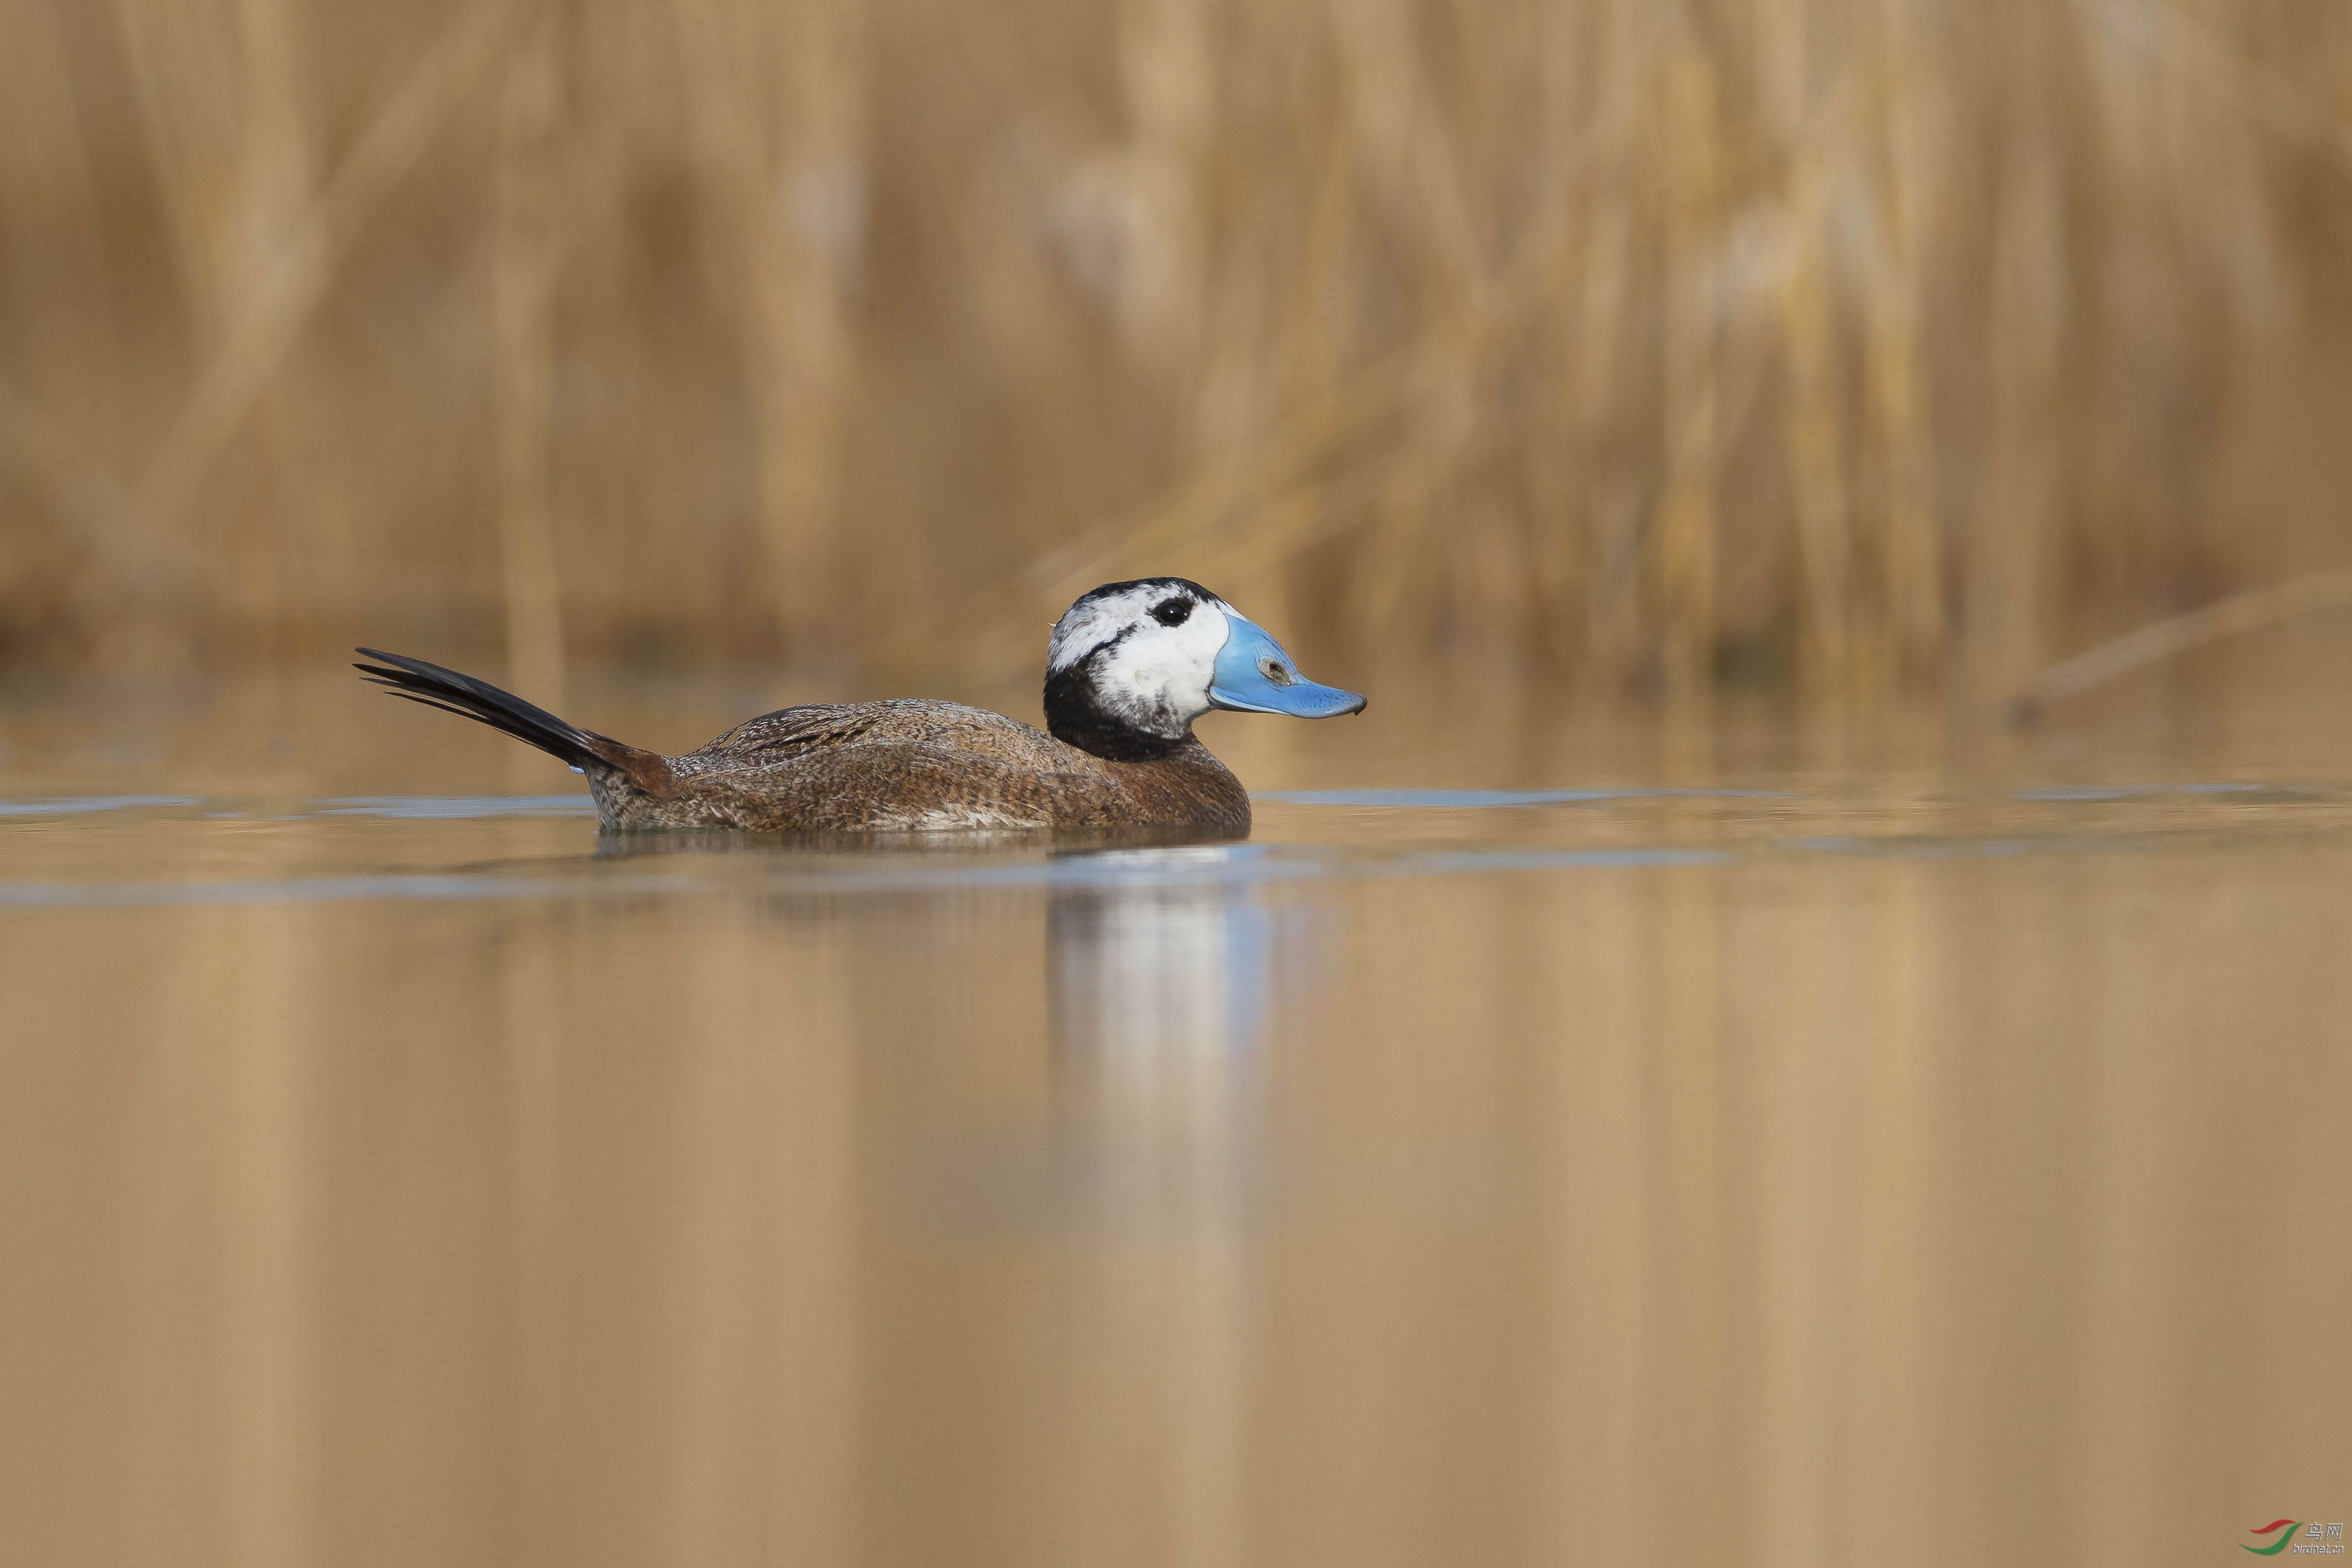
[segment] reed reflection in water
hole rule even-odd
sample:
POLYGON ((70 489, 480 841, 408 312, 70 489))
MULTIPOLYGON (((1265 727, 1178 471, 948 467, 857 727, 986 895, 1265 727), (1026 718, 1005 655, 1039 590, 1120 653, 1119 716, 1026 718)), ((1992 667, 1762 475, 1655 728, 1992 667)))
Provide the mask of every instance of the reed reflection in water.
POLYGON ((1248 845, 870 857, 777 851, 595 859, 582 818, 164 804, 0 819, 0 1562, 230 1563, 1538 1563, 1626 1559, 1664 1544, 1752 1563, 2201 1561, 2252 1521, 2338 1507, 2347 1464, 2346 1053, 2351 806, 2340 790, 1947 795, 1790 783, 1761 794, 1590 798, 1502 810, 1268 803, 1248 845), (418 897, 352 895, 430 873, 418 897))

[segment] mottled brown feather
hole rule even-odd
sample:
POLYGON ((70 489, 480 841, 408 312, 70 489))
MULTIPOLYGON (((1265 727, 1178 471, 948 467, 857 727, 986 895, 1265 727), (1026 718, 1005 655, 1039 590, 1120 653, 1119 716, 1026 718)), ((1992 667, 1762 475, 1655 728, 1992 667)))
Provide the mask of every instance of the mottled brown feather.
POLYGON ((585 774, 605 831, 635 832, 696 829, 824 832, 947 829, 1176 828, 1246 834, 1252 822, 1248 798, 1236 779, 1189 732, 1150 760, 1120 761, 1099 757, 998 714, 950 703, 919 699, 791 707, 750 720, 694 752, 670 758, 584 730, 478 679, 415 658, 362 649, 375 663, 357 667, 396 695, 478 719, 555 756, 585 774))
POLYGON ((856 705, 820 705, 785 709, 748 721, 694 752, 663 760, 669 789, 649 787, 644 768, 589 768, 603 825, 617 831, 703 827, 754 831, 846 831, 900 829, 1188 826, 1246 832, 1251 821, 1248 800, 1237 779, 1196 739, 1188 737, 1170 756, 1150 762, 1122 763, 1094 757, 1013 719, 961 705, 918 698, 856 705))

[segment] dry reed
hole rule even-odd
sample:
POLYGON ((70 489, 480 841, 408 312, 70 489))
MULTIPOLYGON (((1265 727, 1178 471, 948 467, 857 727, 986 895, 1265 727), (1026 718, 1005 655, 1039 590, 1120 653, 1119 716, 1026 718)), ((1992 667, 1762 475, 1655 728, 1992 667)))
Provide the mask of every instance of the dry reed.
POLYGON ((2352 21, 2288 2, 1727 0, 1671 5, 1517 0, 1034 0, 979 9, 917 0, 684 0, 619 9, 542 0, 381 9, 340 0, 0 0, 0 660, 135 662, 188 651, 291 658, 363 638, 504 643, 518 678, 551 689, 567 658, 848 662, 1033 656, 1043 621, 1094 580, 1182 570, 1363 654, 1466 653, 1579 683, 1700 695, 1727 672, 1864 700, 1908 682, 1999 694, 2067 649, 2284 571, 2343 559, 2317 451, 2278 446, 2284 412, 2352 402, 2334 211, 2351 164, 2352 21))

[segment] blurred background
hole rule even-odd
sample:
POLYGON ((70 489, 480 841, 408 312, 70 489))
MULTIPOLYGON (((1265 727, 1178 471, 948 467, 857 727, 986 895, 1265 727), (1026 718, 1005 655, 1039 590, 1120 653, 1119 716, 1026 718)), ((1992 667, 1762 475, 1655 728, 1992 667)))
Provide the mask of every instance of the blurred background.
POLYGON ((527 692, 559 691, 566 666, 886 668, 979 660, 1031 668, 1053 615, 1087 585, 1150 570, 1199 576, 1301 643, 1365 664, 1465 660, 1547 688, 1675 694, 1727 683, 1860 699, 1898 691, 1997 698, 2050 659, 2214 597, 2352 559, 2336 501, 2351 477, 2352 12, 2297 0, 659 0, 597 6, 556 0, 0 0, 0 668, 89 671, 309 664, 361 642, 497 660, 527 692))

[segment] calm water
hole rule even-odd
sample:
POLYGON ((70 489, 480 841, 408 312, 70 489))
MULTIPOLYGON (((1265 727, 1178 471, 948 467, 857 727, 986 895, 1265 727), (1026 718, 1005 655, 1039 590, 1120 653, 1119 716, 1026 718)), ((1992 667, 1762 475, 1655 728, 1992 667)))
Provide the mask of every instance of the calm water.
MULTIPOLYGON (((1203 731, 1264 794, 1249 843, 1108 847, 1003 840, 861 851, 718 841, 602 844, 571 776, 496 737, 321 684, 21 695, 0 713, 0 1562, 31 1564, 1332 1564, 2209 1563, 2267 1520, 2351 1518, 2352 749, 2331 711, 1961 737, 1921 724, 1855 737, 1733 711, 1698 727, 1393 700, 1345 725, 1217 719, 1203 731)), ((574 695, 580 719, 675 749, 802 690, 720 685, 574 695)))

